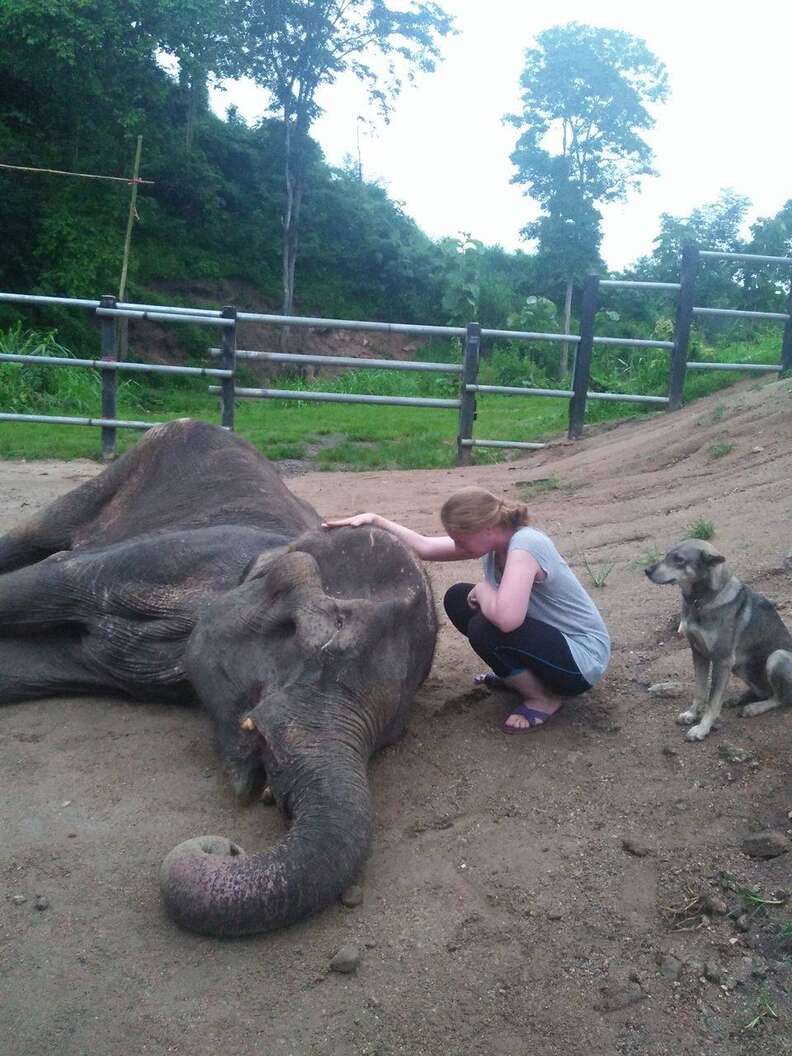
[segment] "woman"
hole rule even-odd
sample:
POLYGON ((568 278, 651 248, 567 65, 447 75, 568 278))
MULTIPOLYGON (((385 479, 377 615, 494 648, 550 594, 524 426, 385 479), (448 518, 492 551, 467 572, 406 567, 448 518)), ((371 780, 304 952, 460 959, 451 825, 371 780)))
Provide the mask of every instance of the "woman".
POLYGON ((457 583, 447 591, 444 601, 445 611, 458 630, 467 636, 476 652, 493 671, 476 677, 475 682, 514 690, 521 698, 502 727, 506 733, 522 733, 542 725, 560 709, 564 697, 576 696, 591 688, 603 674, 610 656, 610 638, 597 608, 547 535, 529 526, 526 506, 503 501, 485 489, 468 486, 453 494, 443 505, 440 516, 447 536, 425 536, 371 512, 323 523, 325 528, 372 525, 391 533, 427 562, 483 558, 483 579, 477 583, 457 583))

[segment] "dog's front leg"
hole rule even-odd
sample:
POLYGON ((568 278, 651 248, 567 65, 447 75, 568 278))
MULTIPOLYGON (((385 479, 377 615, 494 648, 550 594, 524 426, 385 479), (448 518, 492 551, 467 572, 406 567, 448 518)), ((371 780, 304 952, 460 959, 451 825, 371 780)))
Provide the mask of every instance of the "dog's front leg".
POLYGON ((677 716, 677 724, 688 725, 694 724, 704 710, 709 699, 710 665, 709 659, 692 647, 692 656, 694 668, 695 684, 694 698, 691 707, 677 716))
POLYGON ((687 740, 703 740, 708 734, 721 712, 723 696, 731 671, 731 658, 719 659, 712 661, 711 683, 708 701, 699 723, 688 730, 686 736, 687 740))

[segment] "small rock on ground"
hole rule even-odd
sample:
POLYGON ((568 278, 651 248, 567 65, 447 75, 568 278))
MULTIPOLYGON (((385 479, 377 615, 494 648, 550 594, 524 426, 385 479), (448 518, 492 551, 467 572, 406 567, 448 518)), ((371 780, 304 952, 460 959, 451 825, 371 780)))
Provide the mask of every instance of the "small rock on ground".
POLYGON ((652 696, 657 697, 662 699, 679 697, 682 693, 684 688, 680 682, 672 681, 662 681, 649 686, 647 691, 652 696))
POLYGON ((343 974, 355 973, 361 962, 361 956, 359 948, 353 944, 346 944, 340 948, 330 962, 330 969, 335 972, 343 974))
POLYGON ((352 884, 343 892, 340 898, 341 903, 345 906, 351 908, 359 906, 363 901, 363 890, 360 884, 352 884))
POLYGON ((668 955, 661 959, 659 965, 659 973, 665 978, 674 981, 678 979, 681 973, 682 967, 681 961, 676 957, 672 955, 668 955))
POLYGON ((744 839, 742 845, 743 852, 752 858, 773 858, 787 853, 790 849, 790 842, 784 834, 775 830, 764 830, 750 834, 744 839))
POLYGON ((608 1012, 625 1008, 646 998, 647 995, 638 983, 629 983, 625 984, 609 984, 600 988, 601 998, 596 1007, 599 1011, 608 1012))
POLYGON ((722 759, 731 764, 740 764, 750 761, 753 757, 751 752, 747 749, 739 747, 728 742, 725 742, 719 746, 719 754, 722 759))
POLYGON ((636 857, 647 857, 651 852, 651 847, 643 841, 635 837, 626 837, 622 839, 622 849, 628 853, 636 857))

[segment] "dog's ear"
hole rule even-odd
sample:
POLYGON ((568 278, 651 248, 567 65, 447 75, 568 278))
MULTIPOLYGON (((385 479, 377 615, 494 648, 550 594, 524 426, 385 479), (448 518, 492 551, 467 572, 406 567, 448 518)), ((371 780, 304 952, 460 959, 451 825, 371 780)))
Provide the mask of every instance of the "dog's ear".
POLYGON ((704 560, 707 565, 714 566, 725 562, 726 558, 722 555, 717 553, 707 554, 706 553, 702 555, 704 560))

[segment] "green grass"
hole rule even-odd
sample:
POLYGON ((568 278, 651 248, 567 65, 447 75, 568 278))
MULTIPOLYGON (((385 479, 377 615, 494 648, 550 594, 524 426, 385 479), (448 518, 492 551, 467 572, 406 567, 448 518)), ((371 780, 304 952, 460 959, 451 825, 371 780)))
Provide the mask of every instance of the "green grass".
POLYGON ((688 527, 687 534, 687 538, 693 538, 701 540, 709 540, 713 538, 715 534, 715 527, 713 522, 700 517, 688 527))
POLYGON ((629 562, 630 567, 634 570, 642 571, 647 566, 656 562, 663 556, 663 552, 655 545, 650 545, 645 551, 629 562))
POLYGON ((607 578, 615 566, 615 562, 605 563, 598 565, 591 565, 585 553, 583 557, 584 566, 594 586, 598 588, 603 588, 606 584, 607 578))
POLYGON ((763 991, 757 998, 756 1005, 756 1013, 751 1020, 743 1026, 743 1031, 747 1031, 755 1029, 763 1020, 768 1019, 779 1020, 778 1011, 771 1001, 767 993, 763 991))
POLYGON ((564 487, 563 483, 556 475, 547 478, 543 478, 533 481, 517 483, 517 493, 519 498, 524 502, 529 501, 538 495, 548 491, 557 490, 564 487))
MULTIPOLYGON (((443 468, 456 464, 457 409, 253 399, 237 402, 235 430, 274 459, 309 458, 321 469, 342 469, 443 468)), ((15 411, 23 400, 25 413, 99 416, 99 379, 92 371, 41 366, 20 368, 5 363, 0 366, 0 411, 15 411)), ((120 382, 117 417, 154 422, 177 417, 194 417, 219 423, 218 398, 207 393, 207 379, 182 379, 157 374, 120 382)), ((565 435, 568 423, 568 400, 561 398, 526 397, 479 394, 474 436, 479 439, 541 441, 565 435)), ((265 384, 280 388, 455 398, 459 385, 456 376, 361 368, 307 382, 286 376, 265 384)), ((26 423, 0 423, 0 458, 96 458, 101 446, 97 428, 26 423)), ((25 335, 17 331, 0 335, 0 351, 27 351, 32 345, 49 354, 68 354, 51 335, 25 335)), ((586 424, 658 412, 638 405, 597 400, 587 407, 586 424)), ((686 385, 686 400, 740 380, 737 372, 690 372, 686 385)), ((772 354, 769 338, 750 345, 726 346, 717 353, 722 360, 768 361, 772 354)), ((482 362, 482 382, 522 385, 532 371, 529 355, 524 361, 526 379, 496 376, 497 356, 482 362)), ((507 449, 474 449, 473 461, 486 465, 516 456, 507 449)), ((421 349, 416 358, 451 361, 460 354, 454 345, 421 349)), ((659 359, 645 369, 644 391, 663 390, 658 380, 667 369, 659 359)), ((642 368, 635 367, 633 376, 605 378, 624 391, 638 391, 642 368)), ((122 452, 139 438, 138 431, 118 430, 118 448, 122 452)), ((710 457, 723 457, 734 445, 712 444, 710 457)), ((261 385, 242 364, 240 384, 261 385)), ((715 358, 712 350, 696 351, 696 359, 715 358)), ((518 369, 522 363, 511 356, 509 369, 518 369)), ((543 488, 564 486, 553 480, 543 488)))
POLYGON ((711 445, 708 449, 708 453, 711 459, 718 459, 727 455, 733 451, 735 444, 730 441, 720 441, 711 445))

